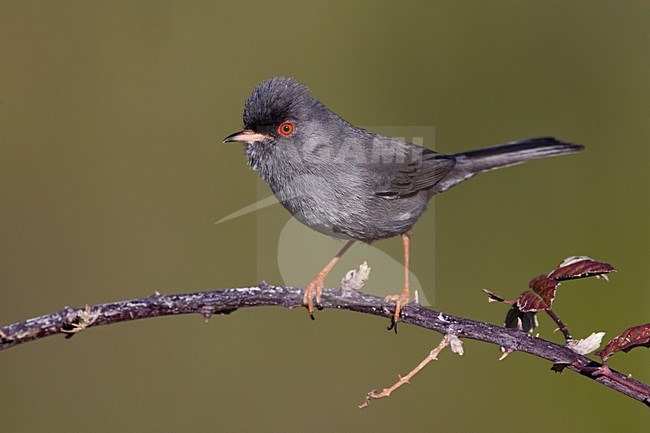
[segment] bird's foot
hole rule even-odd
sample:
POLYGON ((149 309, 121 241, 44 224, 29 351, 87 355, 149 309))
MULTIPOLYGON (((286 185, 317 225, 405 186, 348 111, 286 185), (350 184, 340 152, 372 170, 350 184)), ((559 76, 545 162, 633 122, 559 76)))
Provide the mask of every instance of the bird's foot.
POLYGON ((305 288, 303 292, 303 305, 305 305, 312 320, 314 320, 313 312, 314 310, 314 304, 318 308, 324 285, 324 277, 318 273, 305 288))
POLYGON ((403 307, 407 305, 409 301, 409 292, 406 288, 401 294, 397 295, 389 295, 384 298, 384 303, 395 302, 395 308, 394 313, 391 319, 391 323, 387 330, 394 329, 397 333, 397 324, 399 320, 401 311, 403 307))

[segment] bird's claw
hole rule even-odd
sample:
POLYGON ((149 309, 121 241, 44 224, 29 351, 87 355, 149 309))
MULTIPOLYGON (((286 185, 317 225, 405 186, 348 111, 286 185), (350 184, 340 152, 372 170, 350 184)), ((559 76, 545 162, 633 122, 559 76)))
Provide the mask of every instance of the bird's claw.
POLYGON ((390 330, 394 329, 397 334, 397 324, 399 320, 402 308, 407 305, 409 301, 409 297, 408 293, 403 293, 399 295, 389 295, 384 298, 384 303, 395 302, 395 309, 392 317, 391 318, 391 325, 386 329, 390 330))
POLYGON ((305 305, 307 309, 311 319, 314 320, 314 306, 319 309, 323 309, 320 306, 320 299, 322 294, 322 290, 324 286, 324 280, 322 276, 318 275, 312 279, 312 280, 305 288, 303 292, 303 305, 305 305))

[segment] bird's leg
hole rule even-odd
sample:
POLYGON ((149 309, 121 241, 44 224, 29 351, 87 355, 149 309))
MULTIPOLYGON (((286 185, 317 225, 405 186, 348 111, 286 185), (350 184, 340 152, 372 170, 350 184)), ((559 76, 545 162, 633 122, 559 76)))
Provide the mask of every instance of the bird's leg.
POLYGON ((343 247, 332 259, 311 281, 306 287, 303 292, 303 306, 305 304, 312 320, 314 319, 313 313, 314 309, 314 296, 318 305, 319 305, 325 278, 331 270, 347 250, 352 246, 355 241, 350 239, 343 247))
POLYGON ((402 307, 406 305, 409 301, 410 296, 409 281, 410 239, 411 232, 409 232, 402 234, 402 238, 404 251, 404 285, 401 294, 397 295, 390 295, 384 298, 384 302, 388 302, 395 301, 395 310, 391 320, 391 324, 388 328, 389 330, 394 329, 397 331, 397 325, 402 307))

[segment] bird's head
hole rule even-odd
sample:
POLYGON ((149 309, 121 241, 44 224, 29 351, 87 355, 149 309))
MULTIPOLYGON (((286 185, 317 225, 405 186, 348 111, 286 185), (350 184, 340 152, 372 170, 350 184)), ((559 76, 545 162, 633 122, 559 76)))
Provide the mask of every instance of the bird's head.
POLYGON ((319 120, 328 110, 319 102, 310 96, 308 88, 292 78, 274 77, 259 84, 253 91, 246 101, 243 117, 244 129, 225 137, 224 142, 242 142, 248 145, 274 146, 289 142, 295 142, 305 138, 305 132, 309 130, 308 124, 319 120))
POLYGON ((274 183, 272 178, 283 175, 293 177, 309 172, 322 163, 332 164, 333 156, 338 155, 337 148, 360 129, 350 125, 310 95, 307 87, 291 78, 275 77, 258 84, 246 101, 243 116, 244 129, 225 137, 224 142, 241 142, 246 144, 246 155, 248 164, 270 183, 274 183))

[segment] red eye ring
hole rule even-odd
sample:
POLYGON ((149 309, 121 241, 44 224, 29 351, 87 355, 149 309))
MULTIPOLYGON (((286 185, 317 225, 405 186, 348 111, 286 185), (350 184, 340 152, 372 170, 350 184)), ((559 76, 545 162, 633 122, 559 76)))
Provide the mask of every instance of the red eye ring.
POLYGON ((295 125, 290 121, 285 121, 280 124, 277 131, 280 135, 284 137, 288 137, 294 134, 295 130, 295 125))

